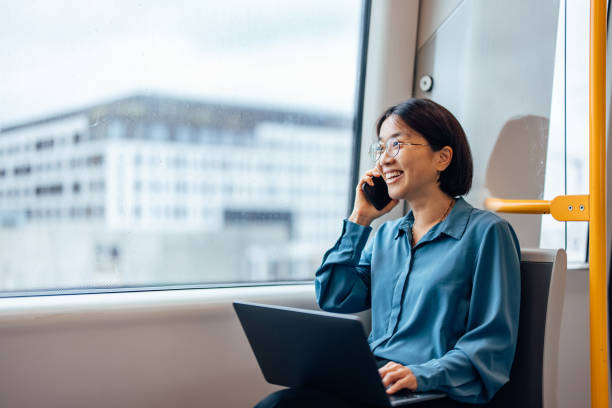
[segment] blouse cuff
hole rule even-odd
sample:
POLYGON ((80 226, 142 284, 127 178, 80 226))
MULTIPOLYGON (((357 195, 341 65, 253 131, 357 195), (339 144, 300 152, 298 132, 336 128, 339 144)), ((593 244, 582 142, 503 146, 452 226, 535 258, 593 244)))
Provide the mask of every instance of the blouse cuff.
POLYGON ((417 365, 409 365, 407 366, 414 374, 417 380, 417 391, 420 392, 430 391, 438 388, 440 383, 440 378, 443 371, 443 368, 437 360, 433 359, 423 364, 417 365))
POLYGON ((351 258, 352 264, 358 264, 360 260, 361 254, 366 244, 372 228, 368 226, 368 227, 352 222, 347 219, 345 219, 343 223, 343 227, 338 249, 351 250, 352 254, 351 258))

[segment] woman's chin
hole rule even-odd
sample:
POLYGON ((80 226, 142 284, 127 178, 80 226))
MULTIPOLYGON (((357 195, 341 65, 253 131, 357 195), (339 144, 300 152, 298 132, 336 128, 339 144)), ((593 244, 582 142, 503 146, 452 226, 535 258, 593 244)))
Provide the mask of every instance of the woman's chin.
POLYGON ((388 193, 391 198, 396 200, 400 200, 403 199, 403 196, 401 191, 399 190, 401 189, 393 188, 388 188, 388 193))

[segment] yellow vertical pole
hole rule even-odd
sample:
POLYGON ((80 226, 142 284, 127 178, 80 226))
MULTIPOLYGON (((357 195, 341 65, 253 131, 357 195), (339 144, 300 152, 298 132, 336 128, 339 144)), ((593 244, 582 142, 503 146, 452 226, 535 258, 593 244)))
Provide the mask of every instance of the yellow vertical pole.
POLYGON ((605 105, 606 23, 606 3, 602 0, 591 0, 590 19, 590 53, 589 76, 589 94, 590 168, 589 172, 590 208, 589 241, 590 251, 589 255, 590 273, 589 281, 590 311, 591 402, 593 408, 608 408, 608 375, 606 277, 606 235, 605 146, 605 105))

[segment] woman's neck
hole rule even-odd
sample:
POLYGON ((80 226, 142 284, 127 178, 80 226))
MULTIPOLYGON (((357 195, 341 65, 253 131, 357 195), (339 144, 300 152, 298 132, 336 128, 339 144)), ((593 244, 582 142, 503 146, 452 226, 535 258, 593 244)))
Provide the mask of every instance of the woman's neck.
POLYGON ((423 194, 407 201, 413 213, 414 219, 414 227, 418 228, 431 227, 445 217, 450 211, 454 199, 442 191, 438 187, 427 194, 423 194))

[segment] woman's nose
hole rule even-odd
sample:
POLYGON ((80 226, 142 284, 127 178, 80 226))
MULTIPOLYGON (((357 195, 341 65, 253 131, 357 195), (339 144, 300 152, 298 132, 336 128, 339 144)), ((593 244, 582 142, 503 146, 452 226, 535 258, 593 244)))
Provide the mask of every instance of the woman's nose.
POLYGON ((381 156, 378 162, 378 166, 382 166, 382 164, 390 163, 394 161, 394 157, 388 154, 387 150, 385 150, 381 156))

